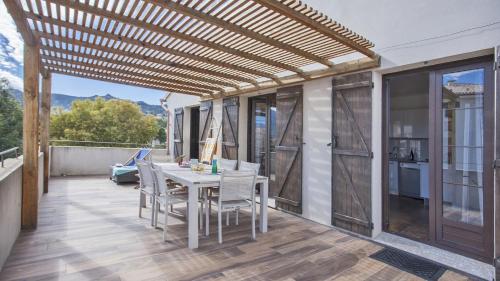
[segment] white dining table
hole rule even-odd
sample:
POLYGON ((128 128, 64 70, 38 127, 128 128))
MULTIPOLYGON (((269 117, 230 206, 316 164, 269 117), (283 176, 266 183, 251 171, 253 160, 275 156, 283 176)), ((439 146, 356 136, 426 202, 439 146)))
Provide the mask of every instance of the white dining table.
MULTIPOLYGON (((181 167, 175 163, 154 163, 161 167, 165 177, 182 185, 188 187, 188 209, 188 248, 193 249, 198 248, 199 241, 198 232, 198 197, 201 189, 211 187, 219 187, 220 183, 220 174, 212 174, 208 171, 202 172, 194 172, 189 168, 181 167)), ((263 233, 267 232, 268 216, 267 212, 268 198, 268 191, 269 187, 268 182, 268 178, 263 176, 257 176, 256 183, 261 184, 260 195, 260 206, 259 229, 263 233)))

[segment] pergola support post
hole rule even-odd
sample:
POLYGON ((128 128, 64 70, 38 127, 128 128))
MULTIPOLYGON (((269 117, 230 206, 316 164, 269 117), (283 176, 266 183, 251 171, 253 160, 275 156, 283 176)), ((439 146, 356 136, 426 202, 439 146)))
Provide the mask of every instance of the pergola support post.
POLYGON ((50 176, 49 163, 49 129, 50 121, 51 99, 51 73, 45 69, 42 73, 42 95, 40 117, 40 149, 43 154, 43 192, 48 194, 49 174, 50 176))
POLYGON ((38 204, 38 156, 39 150, 38 146, 39 130, 39 63, 39 51, 38 46, 25 44, 24 49, 24 91, 23 96, 24 100, 23 127, 23 160, 22 199, 22 229, 35 229, 37 226, 38 204))

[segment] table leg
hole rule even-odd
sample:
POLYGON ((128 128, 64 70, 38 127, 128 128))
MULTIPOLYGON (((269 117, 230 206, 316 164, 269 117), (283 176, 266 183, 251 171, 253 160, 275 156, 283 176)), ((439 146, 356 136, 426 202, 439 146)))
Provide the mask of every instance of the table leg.
POLYGON ((198 187, 194 186, 189 186, 188 189, 189 214, 188 221, 188 248, 193 249, 198 248, 198 187))
POLYGON ((268 180, 265 181, 265 182, 261 184, 260 197, 260 209, 259 228, 262 233, 263 233, 267 232, 268 216, 267 212, 268 208, 268 191, 269 187, 268 184, 268 180))

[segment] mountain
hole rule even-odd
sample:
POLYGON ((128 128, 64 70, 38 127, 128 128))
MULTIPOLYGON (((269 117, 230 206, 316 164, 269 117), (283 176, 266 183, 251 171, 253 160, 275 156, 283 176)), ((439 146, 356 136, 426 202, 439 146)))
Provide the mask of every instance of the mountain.
MULTIPOLYGON (((96 95, 88 97, 79 97, 62 94, 52 93, 51 104, 52 108, 59 107, 69 111, 74 100, 94 100, 99 97, 100 97, 106 100, 121 100, 109 94, 102 96, 96 95)), ((139 101, 135 104, 139 105, 143 113, 147 114, 156 115, 163 115, 166 113, 160 105, 152 105, 147 103, 143 101, 139 101)), ((16 100, 22 104, 23 96, 22 92, 18 90, 11 90, 11 94, 16 100)))

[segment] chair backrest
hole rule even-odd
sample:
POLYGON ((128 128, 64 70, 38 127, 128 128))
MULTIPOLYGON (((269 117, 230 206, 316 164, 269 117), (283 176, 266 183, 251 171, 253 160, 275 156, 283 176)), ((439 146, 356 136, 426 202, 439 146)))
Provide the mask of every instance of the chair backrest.
POLYGON ((144 148, 135 153, 134 156, 129 159, 124 165, 125 166, 136 166, 137 160, 145 160, 147 156, 151 153, 152 150, 148 148, 144 148))
POLYGON ((256 174, 258 175, 260 168, 260 164, 258 163, 253 163, 244 161, 240 161, 239 167, 239 171, 246 171, 250 170, 255 171, 256 174))
POLYGON ((238 200, 252 200, 255 196, 255 189, 256 175, 255 171, 251 170, 243 171, 234 171, 224 170, 221 175, 221 178, 219 194, 219 202, 238 200))
POLYGON ((142 160, 137 160, 137 167, 139 172, 140 182, 140 188, 145 190, 151 193, 155 192, 155 183, 153 177, 152 164, 149 162, 142 160))
POLYGON ((167 191, 166 179, 160 166, 153 164, 153 168, 152 170, 154 178, 156 189, 156 193, 157 195, 162 194, 166 195, 165 196, 169 195, 165 192, 167 191))
POLYGON ((221 158, 218 163, 219 167, 224 170, 236 170, 237 162, 237 160, 235 160, 225 159, 221 158))

